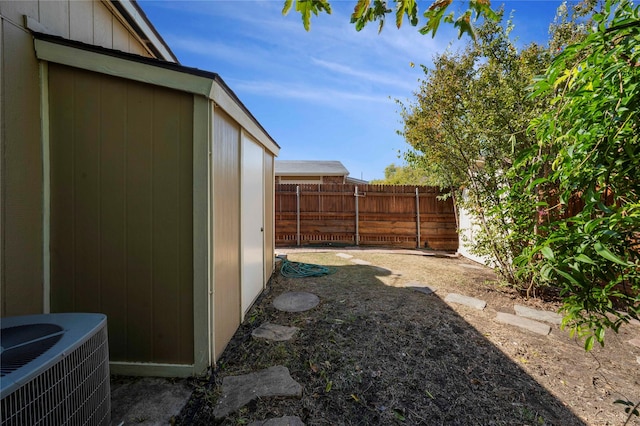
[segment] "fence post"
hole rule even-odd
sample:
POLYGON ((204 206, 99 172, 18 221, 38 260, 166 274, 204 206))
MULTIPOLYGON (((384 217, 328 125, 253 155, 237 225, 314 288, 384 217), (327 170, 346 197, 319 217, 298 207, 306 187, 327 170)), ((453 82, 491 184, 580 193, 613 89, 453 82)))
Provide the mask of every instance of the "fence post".
POLYGON ((296 228, 297 242, 297 246, 300 246, 301 241, 300 240, 300 188, 298 184, 296 187, 296 228))
POLYGON ((417 235, 417 239, 416 237, 417 244, 417 248, 421 248, 421 237, 420 222, 420 218, 419 197, 419 191, 418 187, 415 188, 416 204, 416 215, 417 235))
POLYGON ((358 187, 356 184, 355 189, 355 195, 354 193, 355 201, 355 243, 357 247, 359 244, 359 200, 358 187))

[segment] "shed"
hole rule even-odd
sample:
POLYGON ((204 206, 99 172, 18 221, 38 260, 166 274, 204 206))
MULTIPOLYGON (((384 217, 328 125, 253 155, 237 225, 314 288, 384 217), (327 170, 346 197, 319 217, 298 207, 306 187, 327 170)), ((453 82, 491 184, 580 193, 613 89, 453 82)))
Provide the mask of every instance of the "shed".
MULTIPOLYGON (((28 38, 3 36, 3 54, 9 49, 22 64, 37 60, 35 88, 31 74, 21 79, 15 70, 2 68, 24 85, 30 100, 7 98, 3 76, 2 107, 4 121, 7 109, 30 110, 33 98, 38 102, 35 113, 16 117, 24 127, 36 128, 30 138, 39 140, 35 146, 19 147, 33 141, 3 131, 3 163, 19 160, 36 171, 30 181, 6 181, 7 171, 3 170, 2 194, 24 190, 32 202, 26 213, 35 227, 29 228, 16 218, 24 204, 2 204, 3 225, 13 219, 25 232, 26 244, 35 245, 35 254, 7 243, 7 228, 3 226, 3 267, 11 258, 13 271, 2 271, 2 316, 54 312, 103 312, 108 318, 111 372, 118 374, 169 376, 185 376, 200 373, 216 361, 274 270, 274 158, 280 151, 277 144, 218 75, 169 62, 171 54, 162 60, 36 32, 28 38), (35 160, 41 164, 33 167, 28 162, 35 160), (23 284, 20 270, 26 271, 23 284), (32 264, 35 274, 27 271, 32 264)), ((32 21, 31 29, 40 29, 32 21)))

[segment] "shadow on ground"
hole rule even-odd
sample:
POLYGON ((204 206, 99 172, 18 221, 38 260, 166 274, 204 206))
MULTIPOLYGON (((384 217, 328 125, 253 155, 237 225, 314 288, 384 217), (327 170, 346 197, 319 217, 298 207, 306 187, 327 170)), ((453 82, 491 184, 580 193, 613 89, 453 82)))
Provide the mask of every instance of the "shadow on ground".
POLYGON ((279 365, 287 366, 293 378, 303 386, 303 396, 299 399, 280 398, 256 400, 217 423, 227 425, 243 424, 283 416, 299 416, 306 425, 440 424, 467 425, 479 424, 584 425, 579 418, 453 310, 436 294, 426 295, 407 288, 398 288, 383 284, 382 279, 391 271, 368 265, 340 265, 337 259, 335 274, 319 278, 286 278, 275 275, 267 290, 248 314, 218 363, 218 368, 210 377, 196 381, 196 391, 178 419, 181 424, 216 424, 212 414, 224 376, 244 374, 279 365), (300 313, 280 312, 273 307, 272 300, 285 291, 307 291, 319 295, 321 302, 314 310, 300 313), (265 322, 297 327, 301 330, 291 341, 275 342, 251 339, 251 331, 265 322))

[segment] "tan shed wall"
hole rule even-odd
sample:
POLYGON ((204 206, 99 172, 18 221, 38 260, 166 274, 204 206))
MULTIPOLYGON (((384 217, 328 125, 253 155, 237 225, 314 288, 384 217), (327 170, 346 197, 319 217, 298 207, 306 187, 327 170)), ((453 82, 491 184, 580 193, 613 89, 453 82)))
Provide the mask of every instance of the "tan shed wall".
POLYGON ((214 113, 213 161, 213 191, 212 195, 214 212, 213 247, 214 282, 214 313, 215 359, 217 360, 240 324, 241 313, 240 286, 240 153, 240 127, 220 109, 216 108, 214 113))
POLYGON ((274 256, 275 245, 274 235, 275 231, 274 212, 275 195, 274 180, 274 155, 265 150, 264 157, 264 198, 265 202, 264 243, 264 282, 267 283, 272 275, 275 261, 274 256))
MULTIPOLYGON (((0 84, 0 146, 1 164, 0 168, 1 204, 0 223, 1 310, 1 316, 43 313, 42 208, 42 152, 40 132, 40 96, 38 63, 33 52, 33 42, 30 34, 3 17, 1 21, 0 53, 1 57, 0 84)), ((18 5, 22 2, 8 2, 18 5)))
POLYGON ((102 312, 108 315, 111 361, 193 364, 193 196, 192 189, 193 95, 54 64, 49 64, 51 182, 51 312, 76 311, 102 312))
POLYGON ((54 34, 66 38, 98 46, 119 50, 144 56, 151 56, 145 48, 111 12, 103 2, 98 0, 0 0, 0 14, 18 26, 23 26, 23 15, 30 16, 54 34))

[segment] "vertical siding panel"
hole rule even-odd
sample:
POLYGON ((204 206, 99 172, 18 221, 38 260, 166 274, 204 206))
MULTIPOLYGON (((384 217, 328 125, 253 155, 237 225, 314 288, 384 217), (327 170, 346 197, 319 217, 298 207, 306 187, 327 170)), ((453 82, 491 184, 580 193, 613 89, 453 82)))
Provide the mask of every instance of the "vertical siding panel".
MULTIPOLYGON (((4 59, 1 54, 4 50, 4 30, 5 20, 0 17, 0 110, 0 200, 3 200, 0 203, 0 317, 4 316, 7 308, 7 295, 5 281, 5 267, 4 269, 6 248, 5 247, 5 226, 4 222, 5 212, 4 204, 5 196, 5 189, 3 183, 5 180, 5 166, 4 149, 5 141, 4 136, 5 128, 4 103, 5 84, 3 76, 5 75, 4 68, 4 59)), ((1 13, 2 3, 0 3, 0 11, 1 13)))
MULTIPOLYGON (((193 220, 194 216, 193 205, 193 131, 194 97, 182 95, 180 105, 180 129, 179 162, 178 166, 179 172, 178 180, 179 202, 180 209, 178 223, 179 228, 178 240, 179 261, 178 270, 180 282, 179 281, 178 313, 179 351, 178 355, 181 362, 194 362, 194 260, 193 220)), ((199 318, 200 322, 205 319, 199 318)))
POLYGON ((214 117, 213 158, 213 166, 214 182, 213 189, 215 222, 214 227, 214 291, 215 359, 219 357, 240 323, 240 193, 239 156, 240 130, 237 124, 220 110, 216 109, 214 117))
POLYGON ((49 68, 50 132, 50 189, 50 241, 51 269, 50 273, 51 287, 51 312, 69 312, 74 310, 74 284, 75 280, 73 264, 75 260, 74 243, 74 211, 71 207, 74 203, 74 190, 73 181, 74 169, 73 158, 74 101, 74 90, 73 77, 68 68, 50 63, 49 68))
POLYGON ((112 28, 113 24, 113 18, 109 10, 100 1, 94 3, 93 12, 93 29, 94 33, 93 36, 95 45, 108 48, 112 48, 113 44, 113 32, 112 28))
POLYGON ((136 39, 131 35, 129 35, 129 53, 137 54, 142 56, 149 57, 148 53, 139 42, 137 39, 136 39))
POLYGON ((152 206, 152 159, 153 121, 152 108, 153 92, 149 86, 131 84, 128 89, 127 104, 126 108, 128 113, 126 130, 127 136, 126 159, 126 196, 127 280, 127 360, 153 360, 153 305, 155 301, 152 286, 154 275, 152 268, 153 220, 151 216, 152 206))
MULTIPOLYGON (((153 184, 153 225, 154 245, 153 249, 154 289, 154 330, 163 330, 154 334, 154 357, 161 362, 175 363, 180 361, 176 354, 181 346, 179 304, 182 288, 191 295, 192 287, 190 277, 182 277, 180 263, 187 260, 192 266, 192 257, 187 253, 181 253, 181 246, 191 243, 192 230, 190 221, 181 221, 179 217, 191 215, 191 193, 181 194, 180 187, 180 179, 183 172, 185 180, 192 175, 191 167, 187 166, 187 170, 180 170, 181 144, 185 135, 180 134, 181 121, 187 121, 186 117, 181 116, 179 110, 184 95, 177 92, 156 91, 154 106, 153 184), (181 229, 181 225, 188 225, 188 229, 181 229)), ((190 164, 192 159, 189 150, 186 154, 190 164)), ((191 115, 187 122, 192 123, 191 115)), ((191 143, 192 137, 186 139, 191 143)))
POLYGON ((119 50, 125 52, 129 52, 129 34, 127 30, 114 18, 112 21, 112 49, 119 50))
POLYGON ((69 33, 71 39, 86 43, 93 44, 94 39, 93 18, 93 9, 94 1, 88 0, 71 0, 69 3, 69 8, 70 26, 69 33))
POLYGON ((274 202, 274 159, 273 154, 265 150, 264 155, 264 190, 265 212, 264 235, 264 262, 265 272, 264 283, 268 281, 273 272, 274 258, 274 213, 275 209, 274 202))
POLYGON ((99 77, 91 73, 80 71, 75 71, 74 100, 74 165, 73 183, 75 190, 73 207, 75 214, 74 220, 75 280, 75 310, 81 309, 90 312, 100 312, 100 262, 101 256, 99 244, 101 219, 100 214, 100 160, 101 122, 100 99, 101 95, 99 77))
POLYGON ((179 118, 174 112, 172 106, 177 100, 156 91, 154 95, 153 116, 153 163, 152 167, 153 189, 153 202, 151 214, 153 218, 153 268, 154 272, 153 289, 154 294, 153 315, 153 324, 154 334, 153 347, 154 359, 169 363, 175 360, 168 356, 177 342, 177 308, 175 304, 179 282, 176 265, 178 257, 177 245, 178 241, 176 218, 178 214, 178 188, 174 177, 178 175, 177 163, 179 136, 179 118))
POLYGON ((55 34, 65 38, 69 38, 69 29, 70 25, 69 20, 69 0, 64 0, 62 1, 39 1, 40 19, 39 18, 40 23, 49 29, 55 34))
POLYGON ((22 24, 23 15, 26 15, 39 20, 38 9, 38 0, 22 0, 18 1, 14 0, 0 0, 0 14, 17 24, 22 24))
POLYGON ((7 21, 3 21, 0 81, 2 85, 3 106, 0 126, 2 130, 2 179, 3 193, 1 234, 3 239, 2 253, 3 283, 2 315, 13 315, 41 313, 43 308, 42 267, 42 154, 39 122, 40 108, 39 77, 38 64, 33 54, 33 43, 31 35, 7 21))
POLYGON ((103 119, 101 125, 102 142, 100 146, 100 208, 101 224, 100 243, 101 262, 100 266, 101 288, 101 311, 109 317, 110 352, 112 359, 126 359, 126 327, 128 302, 126 296, 127 287, 126 266, 126 210, 125 197, 126 193, 125 162, 127 109, 123 102, 127 96, 126 84, 120 80, 106 77, 102 83, 101 111, 103 119))

